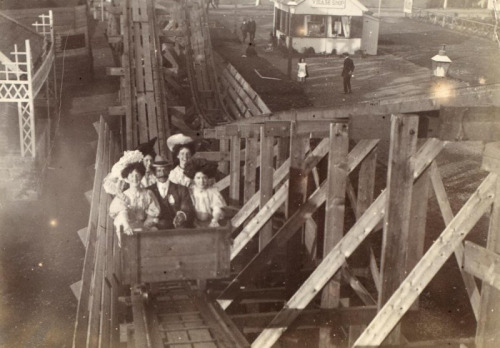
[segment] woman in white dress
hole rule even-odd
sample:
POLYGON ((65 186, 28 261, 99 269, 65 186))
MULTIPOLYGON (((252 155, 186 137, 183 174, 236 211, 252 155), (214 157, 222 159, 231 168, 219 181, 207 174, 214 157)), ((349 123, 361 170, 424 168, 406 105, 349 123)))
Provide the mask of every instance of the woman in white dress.
POLYGON ((169 181, 183 186, 188 187, 191 185, 192 179, 185 175, 185 168, 186 164, 192 157, 196 151, 196 147, 195 142, 192 138, 181 133, 170 136, 167 140, 167 145, 173 156, 174 163, 177 166, 169 173, 169 181))
POLYGON ((158 221, 158 217, 160 213, 160 206, 152 191, 142 187, 141 181, 146 171, 144 164, 142 163, 143 157, 138 151, 128 151, 120 160, 122 167, 121 176, 130 187, 122 192, 117 194, 110 204, 109 211, 110 217, 114 219, 114 224, 118 233, 122 229, 126 235, 132 235, 135 229, 151 229, 158 221))
POLYGON ((125 151, 122 157, 112 168, 111 172, 103 179, 103 187, 106 192, 114 196, 123 192, 129 186, 121 175, 121 171, 124 169, 124 165, 123 161, 129 159, 129 156, 142 156, 142 161, 145 167, 146 171, 141 181, 142 187, 146 188, 156 183, 156 178, 152 170, 152 163, 156 155, 154 147, 157 138, 155 137, 148 142, 143 144, 140 144, 136 150, 132 151, 125 151))
POLYGON ((214 177, 218 164, 198 159, 193 159, 186 165, 185 174, 192 179, 192 184, 190 187, 191 198, 192 198, 196 214, 195 226, 200 227, 216 227, 220 226, 220 221, 225 218, 223 208, 227 206, 226 202, 220 193, 216 188, 209 185, 209 179, 214 177))

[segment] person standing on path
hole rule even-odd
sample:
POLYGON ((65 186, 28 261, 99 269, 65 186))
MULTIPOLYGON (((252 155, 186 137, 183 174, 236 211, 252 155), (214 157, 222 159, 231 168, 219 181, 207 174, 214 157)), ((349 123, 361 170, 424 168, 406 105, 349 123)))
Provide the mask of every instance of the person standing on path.
POLYGON ((343 78, 343 82, 344 92, 345 94, 352 93, 350 80, 355 67, 353 61, 349 56, 349 53, 344 53, 345 59, 344 58, 343 69, 341 75, 343 78))
POLYGON ((250 42, 253 43, 255 38, 256 30, 256 23, 254 19, 253 18, 250 18, 249 22, 248 20, 248 29, 250 42))
POLYGON ((304 58, 300 58, 300 61, 298 62, 297 79, 299 82, 304 83, 305 83, 306 79, 307 76, 308 78, 307 67, 307 63, 306 63, 304 58))
MULTIPOLYGON (((245 19, 244 19, 240 27, 242 34, 242 42, 245 43, 246 41, 247 36, 249 27, 248 21, 245 19)), ((251 40, 250 41, 251 43, 251 40)))

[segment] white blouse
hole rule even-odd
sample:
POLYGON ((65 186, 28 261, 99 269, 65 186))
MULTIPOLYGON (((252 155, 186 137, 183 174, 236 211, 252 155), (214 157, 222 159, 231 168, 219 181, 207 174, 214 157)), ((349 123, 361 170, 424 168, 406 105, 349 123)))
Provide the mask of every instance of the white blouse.
POLYGON ((169 177, 169 181, 183 186, 188 187, 191 185, 192 180, 184 174, 184 170, 178 165, 174 169, 170 171, 169 177))
POLYGON ((133 192, 129 189, 113 198, 109 208, 109 216, 114 219, 114 225, 118 230, 121 226, 134 228, 143 226, 141 225, 148 216, 154 218, 158 217, 160 213, 160 206, 156 198, 151 190, 141 189, 133 192))
POLYGON ((222 208, 228 205, 226 203, 220 192, 215 188, 211 187, 204 189, 200 189, 191 185, 190 191, 194 206, 198 221, 206 221, 212 218, 212 216, 217 215, 223 217, 223 213, 222 208))

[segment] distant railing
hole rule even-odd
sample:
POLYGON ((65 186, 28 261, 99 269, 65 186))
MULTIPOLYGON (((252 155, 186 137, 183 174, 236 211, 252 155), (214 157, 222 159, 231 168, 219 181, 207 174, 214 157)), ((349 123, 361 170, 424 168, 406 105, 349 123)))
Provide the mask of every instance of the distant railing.
POLYGON ((413 8, 412 18, 422 21, 429 22, 433 24, 440 25, 441 27, 459 31, 487 38, 496 41, 496 37, 500 35, 500 31, 497 27, 497 35, 495 33, 495 25, 471 19, 463 18, 460 17, 455 14, 445 13, 440 13, 435 11, 424 9, 413 8))

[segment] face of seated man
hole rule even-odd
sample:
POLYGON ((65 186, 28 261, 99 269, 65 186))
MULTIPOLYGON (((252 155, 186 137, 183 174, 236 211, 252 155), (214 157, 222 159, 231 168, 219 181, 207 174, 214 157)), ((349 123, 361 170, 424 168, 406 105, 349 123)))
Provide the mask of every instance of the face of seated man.
POLYGON ((156 167, 155 170, 155 175, 158 181, 162 183, 166 182, 168 178, 170 171, 171 170, 165 167, 156 167))

